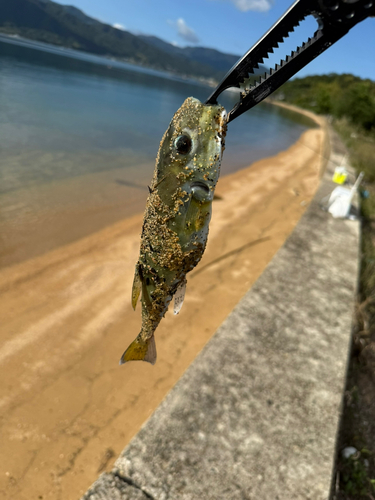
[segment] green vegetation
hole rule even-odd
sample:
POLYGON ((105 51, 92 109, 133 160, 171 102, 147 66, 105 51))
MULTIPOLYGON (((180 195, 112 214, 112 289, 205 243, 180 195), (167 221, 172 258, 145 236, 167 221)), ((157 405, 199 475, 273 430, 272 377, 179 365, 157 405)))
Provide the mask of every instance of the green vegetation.
POLYGON ((340 75, 332 74, 320 76, 313 76, 287 82, 277 93, 275 97, 279 99, 313 111, 319 114, 328 115, 329 120, 342 139, 348 149, 351 163, 358 173, 363 171, 365 175, 361 190, 362 241, 361 268, 357 309, 357 319, 354 330, 352 356, 350 362, 339 440, 336 469, 339 475, 339 486, 333 494, 334 500, 349 500, 370 499, 375 497, 375 309, 375 82, 361 79, 349 74, 340 75), (359 451, 350 458, 342 458, 341 450, 348 446, 353 446, 359 451))
POLYGON ((336 118, 345 118, 354 126, 359 127, 365 131, 375 131, 375 82, 368 80, 364 80, 350 74, 328 74, 330 75, 312 76, 301 79, 297 79, 287 82, 275 95, 276 98, 292 103, 296 105, 313 111, 319 114, 330 115, 336 118))
POLYGON ((375 480, 370 479, 368 475, 368 458, 365 458, 372 455, 368 450, 364 449, 349 458, 342 458, 341 481, 343 489, 346 495, 353 498, 364 497, 368 494, 375 493, 375 488, 374 486, 375 480))
POLYGON ((349 151, 352 164, 357 172, 364 171, 365 174, 362 194, 365 193, 366 197, 362 197, 361 203, 362 225, 362 253, 360 287, 360 297, 361 301, 367 301, 368 305, 366 310, 373 327, 375 330, 375 128, 370 134, 354 126, 346 119, 341 119, 334 122, 335 128, 344 141, 349 151))
MULTIPOLYGON (((365 175, 362 192, 366 195, 361 199, 361 211, 363 223, 362 253, 360 291, 362 301, 367 301, 372 304, 375 299, 375 82, 359 78, 349 74, 330 74, 319 76, 312 76, 287 82, 275 95, 276 99, 283 100, 301 107, 314 111, 319 114, 329 115, 330 121, 343 140, 349 151, 351 162, 357 172, 363 171, 365 175)), ((373 325, 375 329, 375 309, 371 314, 373 325)))

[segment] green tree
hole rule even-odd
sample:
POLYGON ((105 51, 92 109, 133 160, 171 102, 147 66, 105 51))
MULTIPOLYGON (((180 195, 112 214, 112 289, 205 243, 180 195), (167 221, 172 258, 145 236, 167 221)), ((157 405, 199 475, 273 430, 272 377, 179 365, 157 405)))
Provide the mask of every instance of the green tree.
POLYGON ((339 101, 337 111, 339 117, 346 116, 354 124, 359 125, 368 130, 375 128, 375 99, 371 92, 371 86, 369 81, 356 82, 356 83, 343 92, 339 101))

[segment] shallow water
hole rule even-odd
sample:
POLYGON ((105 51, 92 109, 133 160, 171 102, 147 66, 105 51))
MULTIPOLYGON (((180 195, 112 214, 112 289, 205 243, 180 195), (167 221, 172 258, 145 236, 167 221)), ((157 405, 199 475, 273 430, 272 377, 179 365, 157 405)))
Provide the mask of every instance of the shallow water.
MULTIPOLYGON (((174 113, 189 95, 205 100, 212 90, 204 85, 107 59, 33 43, 0 37, 0 261, 2 266, 20 261, 76 239, 142 209, 160 140, 174 113)), ((231 123, 228 132, 222 170, 222 175, 244 167, 256 160, 287 149, 309 125, 299 122, 297 116, 270 105, 260 105, 231 123)), ((220 102, 229 110, 235 99, 233 95, 227 93, 220 102)))

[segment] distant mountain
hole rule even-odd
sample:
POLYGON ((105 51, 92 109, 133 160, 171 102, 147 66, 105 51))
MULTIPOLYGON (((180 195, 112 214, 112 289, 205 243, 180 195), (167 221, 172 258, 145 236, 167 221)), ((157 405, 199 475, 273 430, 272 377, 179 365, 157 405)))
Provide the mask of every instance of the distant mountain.
POLYGON ((223 73, 227 72, 237 61, 241 57, 239 56, 220 52, 220 51, 213 49, 201 47, 187 47, 183 48, 170 44, 155 36, 140 35, 139 38, 159 49, 171 54, 185 57, 190 60, 198 62, 202 64, 208 65, 223 73))
MULTIPOLYGON (((64 4, 63 9, 69 14, 70 14, 75 17, 82 22, 88 25, 98 25, 103 24, 99 21, 95 20, 95 19, 90 17, 85 14, 79 9, 73 6, 65 5, 64 4)), ((50 0, 40 0, 45 2, 47 2, 45 3, 52 1, 50 0)))
POLYGON ((0 0, 0 32, 7 34, 17 34, 26 38, 80 50, 101 55, 110 56, 157 69, 164 70, 184 75, 216 80, 220 80, 238 58, 236 55, 224 54, 216 50, 194 47, 178 48, 155 37, 136 36, 126 31, 119 30, 107 24, 102 23, 88 16, 74 6, 64 6, 50 0, 0 0))

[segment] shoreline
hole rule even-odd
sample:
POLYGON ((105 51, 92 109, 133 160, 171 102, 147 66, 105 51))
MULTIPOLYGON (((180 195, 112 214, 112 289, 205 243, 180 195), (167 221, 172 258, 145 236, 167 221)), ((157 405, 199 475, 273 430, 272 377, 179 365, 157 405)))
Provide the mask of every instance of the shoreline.
POLYGON ((122 58, 109 54, 104 55, 93 52, 89 52, 62 45, 54 44, 35 39, 25 37, 16 33, 12 34, 0 31, 0 42, 19 45, 32 49, 52 53, 59 56, 75 59, 97 65, 110 67, 114 63, 119 65, 115 68, 122 70, 129 66, 134 70, 139 72, 146 73, 159 78, 173 79, 183 82, 206 86, 210 88, 215 88, 218 83, 211 78, 183 74, 174 72, 156 67, 149 66, 126 58, 122 58))
POLYGON ((318 186, 326 155, 327 135, 325 128, 307 130, 297 142, 287 150, 220 179, 216 191, 207 249, 200 264, 189 274, 185 301, 180 315, 167 314, 156 331, 158 361, 154 367, 145 363, 130 363, 120 368, 116 365, 123 351, 140 331, 140 309, 133 313, 130 303, 131 284, 139 247, 139 237, 143 215, 137 214, 81 239, 40 256, 0 270, 0 283, 3 324, 0 364, 1 379, 12 381, 0 399, 0 414, 4 418, 0 432, 7 455, 0 456, 1 468, 8 473, 0 479, 0 489, 20 500, 36 496, 75 499, 86 490, 99 473, 110 468, 115 458, 136 433, 247 290, 256 280, 296 225, 318 186))
MULTIPOLYGON (((280 107, 305 116, 310 119, 317 124, 321 128, 325 129, 327 137, 325 142, 326 142, 325 147, 328 147, 329 143, 328 137, 327 124, 326 119, 322 116, 314 113, 306 109, 300 108, 292 104, 280 101, 270 98, 265 98, 264 102, 280 107)), ((326 159, 328 162, 328 157, 326 159)))
MULTIPOLYGON (((153 174, 155 159, 149 160, 142 157, 138 163, 132 160, 128 165, 125 150, 118 156, 104 151, 95 157, 95 163, 93 171, 74 176, 56 179, 51 178, 49 182, 30 184, 0 194, 0 247, 0 269, 11 266, 47 253, 57 248, 74 242, 137 213, 143 213, 148 192, 147 186, 153 174), (107 170, 97 170, 100 164, 112 166, 107 170)), ((288 148, 298 139, 301 128, 295 133, 280 132, 283 139, 265 143, 259 146, 255 143, 251 149, 246 145, 244 150, 229 145, 224 154, 222 165, 221 182, 225 175, 247 167, 250 162, 254 162, 257 158, 268 157, 288 148)), ((37 151, 31 160, 47 171, 52 160, 50 154, 37 151)), ((55 168, 64 171, 74 159, 70 155, 56 156, 55 168)), ((5 174, 26 161, 27 153, 15 158, 9 157, 5 174)), ((92 159, 89 153, 81 152, 73 161, 86 166, 92 159)), ((316 126, 312 122, 300 124, 298 117, 297 127, 316 126)), ((271 114, 278 115, 277 111, 271 109, 271 114)))
POLYGON ((133 499, 138 493, 143 498, 222 498, 239 499, 247 498, 268 499, 328 499, 338 472, 334 466, 338 451, 350 443, 337 441, 351 340, 353 309, 357 290, 360 250, 360 221, 334 220, 328 212, 321 209, 320 202, 333 188, 332 176, 337 161, 342 155, 343 145, 330 129, 331 155, 322 179, 311 203, 292 233, 256 282, 247 292, 139 432, 123 450, 110 471, 101 475, 80 500, 115 498, 133 499))

